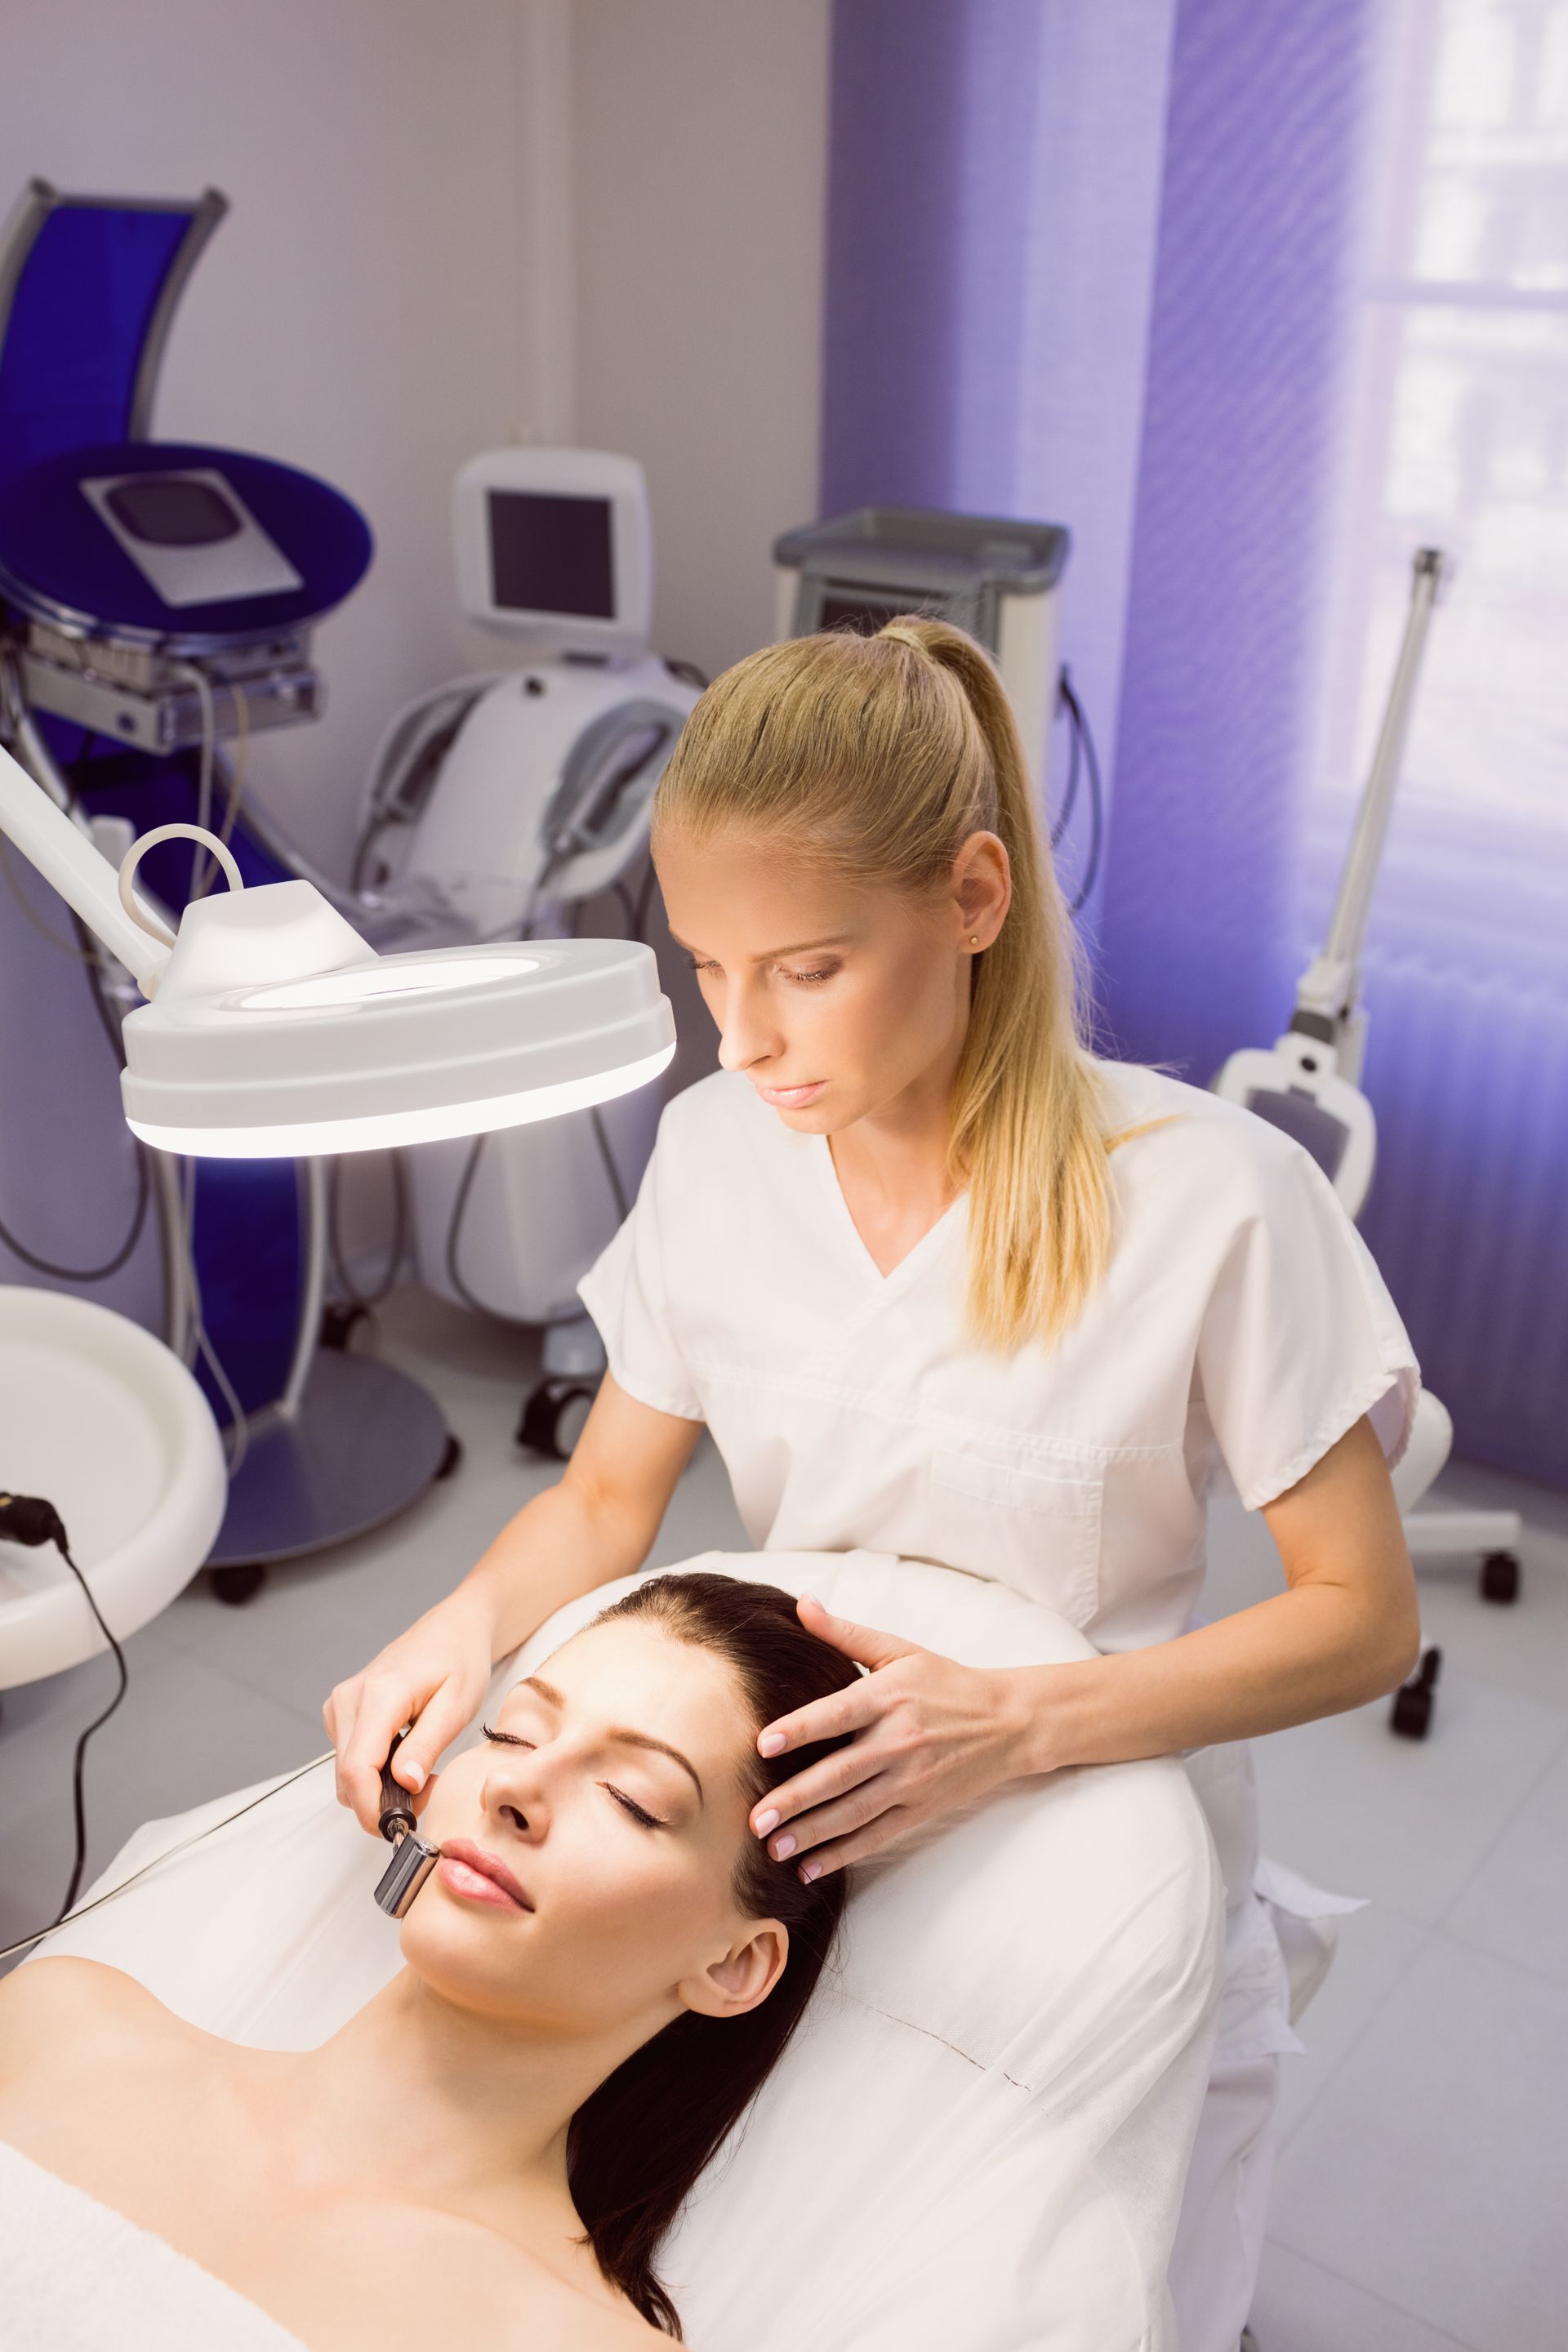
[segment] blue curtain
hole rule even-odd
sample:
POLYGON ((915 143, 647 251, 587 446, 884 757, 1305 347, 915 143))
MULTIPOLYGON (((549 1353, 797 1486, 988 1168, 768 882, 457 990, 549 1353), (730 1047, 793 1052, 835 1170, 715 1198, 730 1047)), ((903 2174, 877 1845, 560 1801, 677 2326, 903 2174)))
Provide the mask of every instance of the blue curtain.
MULTIPOLYGON (((1107 873, 1089 933, 1108 1045, 1205 1084, 1230 1050, 1278 1035, 1325 903, 1312 904, 1305 796, 1320 655, 1331 483, 1363 182, 1374 0, 840 0, 835 14, 822 499, 825 512, 874 499, 982 509, 1068 522, 1076 541, 1065 591, 1064 639, 1112 778, 1107 873)), ((1529 1474, 1568 1481, 1562 1400, 1568 1391, 1568 1190, 1561 1177, 1568 1079, 1568 992, 1542 961, 1508 948, 1501 906, 1478 923, 1471 856, 1458 844, 1440 887, 1429 867, 1391 874, 1379 898, 1366 980, 1372 1023, 1366 1084, 1380 1119, 1383 1160, 1364 1226, 1465 1452, 1529 1474)))

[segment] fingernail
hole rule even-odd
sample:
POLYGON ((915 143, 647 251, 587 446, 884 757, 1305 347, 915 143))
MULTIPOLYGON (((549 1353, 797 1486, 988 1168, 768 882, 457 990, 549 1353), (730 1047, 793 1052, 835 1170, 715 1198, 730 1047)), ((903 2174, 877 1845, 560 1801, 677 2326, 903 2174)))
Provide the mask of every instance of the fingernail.
POLYGON ((764 1836, 777 1825, 780 1816, 777 1809, 768 1808, 756 1819, 755 1830, 757 1836, 764 1836))
POLYGON ((773 1850, 775 1858, 781 1861, 786 1858, 795 1851, 797 1842, 793 1834, 787 1833, 777 1842, 773 1850))
POLYGON ((416 1793, 423 1787, 426 1776, 423 1768, 410 1759, 404 1767, 405 1777, 404 1785, 416 1793))
POLYGON ((802 1593, 800 1597, 812 1601, 817 1606, 825 1609, 826 1605, 820 1594, 807 1588, 802 1593))
POLYGON ((820 1874, 823 1865, 819 1861, 812 1860, 802 1864, 800 1868, 800 1876, 804 1882, 812 1882, 820 1874))
POLYGON ((780 1752, 785 1747, 785 1735, 781 1732, 774 1731, 766 1734, 759 1740, 760 1751, 763 1756, 771 1757, 780 1752))

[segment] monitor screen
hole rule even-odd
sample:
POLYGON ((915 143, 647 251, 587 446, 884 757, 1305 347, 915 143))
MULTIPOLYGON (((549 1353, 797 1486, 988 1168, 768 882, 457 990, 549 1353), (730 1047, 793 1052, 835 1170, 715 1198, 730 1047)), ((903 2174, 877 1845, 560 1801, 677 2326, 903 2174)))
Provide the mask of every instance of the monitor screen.
POLYGON ((868 587, 862 592, 836 582, 825 585, 816 627, 821 631, 844 630, 868 635, 874 635, 892 618, 920 613, 930 614, 938 610, 929 593, 913 589, 868 587))
POLYGON ((611 620, 616 617, 611 501, 604 498, 491 489, 487 493, 493 601, 499 609, 569 614, 611 620))

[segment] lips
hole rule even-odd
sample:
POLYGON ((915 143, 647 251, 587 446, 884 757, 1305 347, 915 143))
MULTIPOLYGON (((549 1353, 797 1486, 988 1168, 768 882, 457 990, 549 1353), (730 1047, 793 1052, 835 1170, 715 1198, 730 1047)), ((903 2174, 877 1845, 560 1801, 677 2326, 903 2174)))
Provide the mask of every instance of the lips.
POLYGON ((769 1087, 758 1084, 758 1091, 765 1100, 784 1108, 798 1107, 816 1097, 826 1084, 826 1081, 815 1081, 791 1087, 769 1087))
POLYGON ((480 1900, 500 1898, 521 1910, 531 1911, 535 1907, 523 1888, 500 1858, 465 1839, 443 1840, 441 1874, 450 1891, 480 1900), (487 1882, 497 1890, 497 1895, 489 1895, 472 1883, 475 1876, 487 1882), (460 1866, 448 1878, 443 1865, 449 1861, 460 1866))

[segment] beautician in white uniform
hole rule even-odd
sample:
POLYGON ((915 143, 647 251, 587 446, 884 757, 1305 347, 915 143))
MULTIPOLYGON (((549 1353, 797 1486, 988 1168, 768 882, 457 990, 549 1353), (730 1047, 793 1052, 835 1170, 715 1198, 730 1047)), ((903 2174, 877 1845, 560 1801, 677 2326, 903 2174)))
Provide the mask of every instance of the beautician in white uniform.
MULTIPOLYGON (((1158 1072, 1095 1060, 1081 1044, 1068 919, 1039 842, 1019 738, 994 670, 966 635, 910 618, 869 639, 824 635, 768 647, 722 676, 698 703, 658 790, 654 845, 667 909, 720 1029, 721 1070, 670 1103, 634 1211, 582 1285, 611 1367, 564 1476, 518 1513, 457 1590, 326 1703, 342 1798, 374 1828, 380 1763, 399 1724, 417 1718, 395 1768, 414 1786, 479 1706, 491 1666, 566 1600, 640 1566, 703 1425, 713 1433, 751 1538, 762 1549, 872 1549, 1003 1581, 1071 1619, 1103 1654, 1086 1664, 978 1671, 801 1601, 804 1621, 872 1670, 849 1689, 767 1729, 789 1745, 856 1727, 850 1746, 776 1790, 752 1826, 805 1872, 837 1868, 1023 1774, 1227 1744, 1370 1701, 1405 1676, 1419 1645, 1414 1580, 1387 1472, 1405 1444, 1419 1381, 1407 1337, 1364 1245, 1309 1155, 1268 1124, 1158 1072), (1193 1625, 1205 1569, 1205 1493, 1222 1469, 1276 1538, 1289 1589, 1213 1625, 1193 1625)), ((1259 2251, 1279 2051, 1291 2042, 1275 1910, 1254 1893, 1245 1748, 1195 1763, 1227 1874, 1230 1962, 1218 2051, 1171 2271, 1184 2352, 1236 2352, 1259 2251)))

